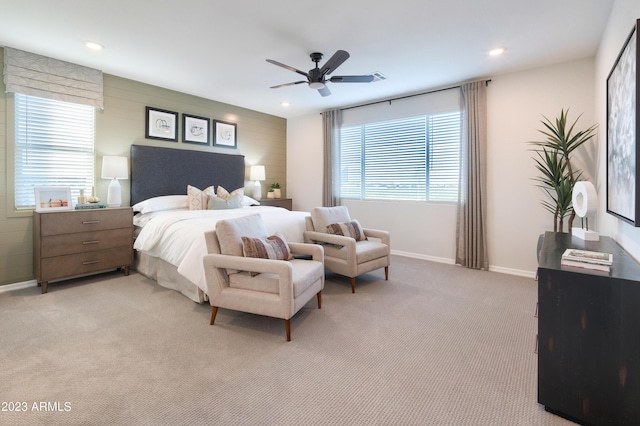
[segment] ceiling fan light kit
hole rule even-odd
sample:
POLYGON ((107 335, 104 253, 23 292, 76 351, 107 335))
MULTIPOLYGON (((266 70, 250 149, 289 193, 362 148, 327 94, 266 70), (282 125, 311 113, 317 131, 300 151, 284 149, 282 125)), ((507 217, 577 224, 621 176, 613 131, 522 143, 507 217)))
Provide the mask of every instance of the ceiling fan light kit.
POLYGON ((299 81, 272 86, 271 88, 278 88, 305 83, 307 83, 310 88, 318 90, 321 96, 329 96, 331 93, 326 84, 327 82, 338 83, 368 83, 380 79, 374 74, 343 76, 334 76, 328 79, 326 77, 330 74, 349 58, 349 53, 343 50, 338 50, 320 69, 318 65, 324 55, 319 52, 314 52, 310 54, 311 61, 315 63, 315 67, 307 72, 302 71, 274 60, 269 59, 265 60, 270 63, 305 76, 307 80, 299 81))

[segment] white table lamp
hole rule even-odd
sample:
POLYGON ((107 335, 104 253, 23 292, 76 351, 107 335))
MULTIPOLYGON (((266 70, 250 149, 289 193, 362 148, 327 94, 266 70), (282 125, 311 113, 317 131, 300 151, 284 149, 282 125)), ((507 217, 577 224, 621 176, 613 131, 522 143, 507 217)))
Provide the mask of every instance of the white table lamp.
POLYGON ((102 164, 102 179, 112 179, 108 187, 107 204, 108 207, 120 207, 122 202, 121 191, 121 187, 118 179, 128 179, 128 166, 127 157, 115 156, 104 156, 102 164))
POLYGON ((265 169, 264 165, 255 165, 250 167, 250 180, 254 181, 253 198, 257 200, 261 200, 261 193, 262 193, 260 181, 266 179, 265 173, 265 169))

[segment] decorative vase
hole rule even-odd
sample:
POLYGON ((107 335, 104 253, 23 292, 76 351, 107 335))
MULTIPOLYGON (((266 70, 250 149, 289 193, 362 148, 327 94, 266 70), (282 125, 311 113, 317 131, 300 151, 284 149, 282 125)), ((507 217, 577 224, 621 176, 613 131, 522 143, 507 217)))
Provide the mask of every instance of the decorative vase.
POLYGON ((279 188, 274 188, 273 194, 274 192, 274 198, 279 199, 281 198, 281 189, 279 188))

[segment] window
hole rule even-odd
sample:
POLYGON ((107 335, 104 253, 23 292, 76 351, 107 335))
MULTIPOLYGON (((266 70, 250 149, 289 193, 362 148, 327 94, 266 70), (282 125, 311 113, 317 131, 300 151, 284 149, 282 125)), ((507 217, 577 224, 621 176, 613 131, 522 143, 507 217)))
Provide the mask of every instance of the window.
POLYGON ((15 93, 15 148, 14 152, 15 182, 15 206, 17 210, 31 209, 35 208, 34 187, 49 186, 71 187, 72 198, 78 197, 80 188, 90 192, 94 181, 94 150, 95 116, 94 107, 15 93))
POLYGON ((340 134, 340 198, 375 200, 403 200, 456 202, 458 195, 458 182, 460 170, 460 111, 449 112, 402 118, 342 127, 340 134))

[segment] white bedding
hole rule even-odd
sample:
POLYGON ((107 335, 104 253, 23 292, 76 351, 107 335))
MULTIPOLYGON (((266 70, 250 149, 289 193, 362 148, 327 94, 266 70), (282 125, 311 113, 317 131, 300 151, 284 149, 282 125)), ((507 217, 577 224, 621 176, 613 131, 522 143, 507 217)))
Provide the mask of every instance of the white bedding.
POLYGON ((202 259, 207 253, 204 232, 215 229, 215 225, 218 220, 227 219, 259 213, 262 217, 270 233, 280 232, 288 242, 303 242, 303 232, 305 228, 305 217, 310 214, 306 212, 291 211, 278 207, 256 206, 236 209, 222 210, 173 210, 149 213, 135 219, 136 225, 142 227, 135 241, 134 249, 142 251, 151 256, 159 258, 175 266, 180 274, 206 292, 206 286, 202 259))

